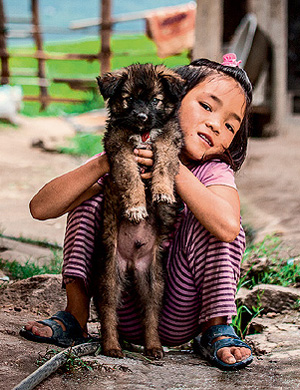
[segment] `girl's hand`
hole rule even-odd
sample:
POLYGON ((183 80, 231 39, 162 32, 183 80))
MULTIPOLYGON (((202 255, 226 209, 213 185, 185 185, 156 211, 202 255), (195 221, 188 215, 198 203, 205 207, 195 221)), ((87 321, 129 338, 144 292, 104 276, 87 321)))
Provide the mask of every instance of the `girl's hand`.
POLYGON ((153 152, 152 150, 144 149, 139 149, 135 148, 134 151, 135 159, 137 162, 141 167, 141 178, 144 179, 148 179, 152 178, 152 173, 151 168, 153 165, 153 152))

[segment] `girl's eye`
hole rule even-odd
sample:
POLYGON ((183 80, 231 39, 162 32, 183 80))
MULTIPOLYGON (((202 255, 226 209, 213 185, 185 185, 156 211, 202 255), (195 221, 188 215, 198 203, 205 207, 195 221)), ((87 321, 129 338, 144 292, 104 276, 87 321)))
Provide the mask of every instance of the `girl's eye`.
POLYGON ((159 101, 159 99, 157 98, 153 98, 152 101, 153 103, 157 104, 159 101))
POLYGON ((231 125, 227 123, 226 126, 228 130, 234 134, 234 130, 232 126, 231 125))
POLYGON ((210 111, 211 113, 211 109, 210 106, 205 103, 201 102, 198 103, 202 106, 200 107, 203 107, 206 111, 210 111))

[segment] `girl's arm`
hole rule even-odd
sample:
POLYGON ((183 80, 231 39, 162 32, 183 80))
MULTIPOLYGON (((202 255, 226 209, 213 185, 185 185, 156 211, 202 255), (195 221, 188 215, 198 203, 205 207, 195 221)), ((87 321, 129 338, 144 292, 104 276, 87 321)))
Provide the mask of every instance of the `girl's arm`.
POLYGON ((222 185, 214 185, 207 187, 200 182, 187 167, 180 163, 180 169, 175 179, 177 192, 181 198, 187 205, 201 224, 212 234, 221 241, 230 242, 236 238, 240 230, 240 203, 238 193, 234 188, 222 185))
POLYGON ((107 160, 107 156, 104 154, 94 158, 78 168, 54 179, 41 188, 37 194, 32 199, 29 206, 32 216, 37 219, 42 220, 58 217, 72 210, 84 201, 90 198, 101 190, 101 186, 96 181, 105 174, 109 172, 109 165, 107 160))

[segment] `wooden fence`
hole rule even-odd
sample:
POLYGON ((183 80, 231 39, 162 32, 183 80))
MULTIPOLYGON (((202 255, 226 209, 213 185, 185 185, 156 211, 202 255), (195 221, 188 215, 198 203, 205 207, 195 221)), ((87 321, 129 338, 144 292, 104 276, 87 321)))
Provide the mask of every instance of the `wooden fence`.
MULTIPOLYGON (((98 18, 95 18, 73 22, 70 26, 70 31, 84 29, 91 27, 98 27, 98 34, 101 42, 98 54, 84 54, 74 53, 70 54, 60 53, 47 53, 44 51, 43 36, 44 32, 59 33, 66 32, 61 28, 53 27, 45 29, 41 28, 39 13, 39 0, 22 0, 30 2, 31 8, 31 18, 17 17, 13 17, 7 20, 5 13, 4 0, 0 0, 0 48, 1 70, 1 84, 9 84, 11 77, 33 76, 35 78, 21 83, 24 85, 36 85, 39 89, 39 94, 36 96, 30 95, 22 97, 26 101, 35 101, 39 102, 43 111, 51 102, 74 103, 80 103, 86 101, 84 100, 50 96, 49 87, 52 83, 63 83, 68 85, 72 89, 96 92, 97 86, 94 79, 85 78, 47 77, 46 70, 46 62, 52 60, 71 61, 99 61, 100 74, 108 72, 111 68, 111 61, 112 53, 110 45, 110 41, 113 27, 116 23, 145 19, 149 14, 149 10, 142 11, 113 16, 111 14, 112 0, 99 0, 101 12, 98 18), (32 37, 35 47, 35 52, 30 54, 18 51, 11 54, 7 48, 7 40, 11 33, 7 28, 8 22, 13 23, 25 23, 31 26, 30 31, 18 31, 18 37, 25 38, 32 37), (18 70, 18 73, 10 74, 9 58, 32 58, 37 60, 37 71, 33 72, 29 69, 18 70)), ((128 53, 124 52, 117 55, 128 55, 128 53)))
MULTIPOLYGON (((51 82, 68 84, 73 89, 86 90, 95 90, 96 85, 95 80, 79 78, 75 79, 69 78, 55 78, 51 79, 47 78, 45 66, 47 60, 78 60, 99 61, 100 73, 102 74, 110 70, 111 53, 110 46, 110 39, 112 30, 111 11, 111 0, 100 0, 101 12, 99 26, 99 34, 101 42, 101 46, 98 54, 70 54, 54 53, 48 54, 44 52, 43 46, 43 34, 40 26, 39 9, 39 0, 29 0, 31 3, 31 29, 30 34, 34 41, 36 49, 34 54, 16 53, 12 57, 26 58, 32 58, 36 59, 38 63, 35 82, 30 84, 36 84, 39 88, 39 96, 24 96, 24 100, 29 101, 39 101, 43 111, 50 102, 77 103, 83 102, 84 100, 65 98, 59 98, 50 96, 48 89, 51 82)), ((10 80, 10 76, 9 60, 11 57, 7 48, 7 19, 5 14, 3 0, 0 0, 0 47, 1 69, 1 84, 8 84, 10 80)), ((14 76, 24 76, 24 74, 14 74, 14 76)), ((19 22, 24 22, 23 17, 19 22)))

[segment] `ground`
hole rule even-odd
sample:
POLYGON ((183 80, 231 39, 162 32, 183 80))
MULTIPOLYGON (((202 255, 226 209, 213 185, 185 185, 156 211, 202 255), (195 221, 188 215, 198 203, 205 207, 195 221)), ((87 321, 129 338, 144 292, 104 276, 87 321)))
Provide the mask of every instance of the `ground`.
MULTIPOLYGON (((76 375, 54 374, 37 388, 46 390, 63 388, 94 389, 198 389, 202 388, 211 389, 235 388, 244 389, 280 389, 287 388, 300 389, 300 371, 299 346, 293 345, 293 337, 280 355, 269 354, 256 357, 254 363, 244 371, 236 373, 224 373, 207 365, 202 359, 190 353, 168 353, 161 365, 149 364, 140 360, 124 359, 115 363, 107 358, 102 358, 103 369, 76 375)), ((0 180, 0 226, 2 233, 8 236, 42 239, 62 245, 65 225, 65 217, 43 222, 36 221, 31 218, 28 208, 29 199, 48 180, 78 166, 85 159, 46 152, 31 146, 33 141, 41 139, 48 148, 65 142, 65 137, 74 135, 74 127, 68 122, 59 118, 28 118, 20 117, 21 125, 17 128, 6 126, 0 128, 0 163, 1 167, 0 180)), ((237 177, 242 206, 243 220, 254 228, 258 240, 268 233, 279 233, 288 247, 291 257, 299 256, 300 250, 299 239, 300 183, 298 179, 300 171, 300 134, 295 127, 288 135, 265 139, 251 139, 247 160, 237 177)), ((10 389, 36 369, 36 362, 40 354, 45 354, 47 346, 29 342, 18 336, 19 329, 28 319, 37 318, 41 319, 63 305, 63 301, 50 300, 50 290, 43 298, 43 304, 39 303, 40 290, 36 288, 29 297, 21 294, 18 290, 7 299, 2 298, 0 309, 0 353, 2 357, 0 371, 0 382, 10 389)), ((26 256, 43 256, 35 252, 36 248, 30 247, 27 253, 23 246, 14 247, 9 250, 2 249, 12 245, 9 240, 0 240, 3 254, 9 252, 12 258, 18 254, 26 260, 26 256)), ((298 326, 294 338, 300 340, 298 326)))

